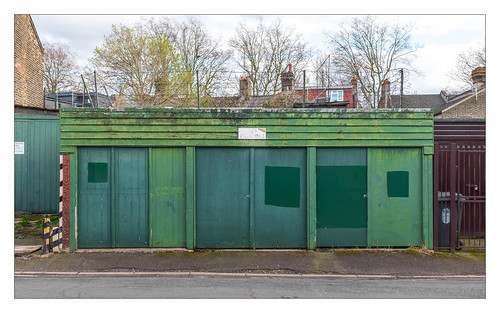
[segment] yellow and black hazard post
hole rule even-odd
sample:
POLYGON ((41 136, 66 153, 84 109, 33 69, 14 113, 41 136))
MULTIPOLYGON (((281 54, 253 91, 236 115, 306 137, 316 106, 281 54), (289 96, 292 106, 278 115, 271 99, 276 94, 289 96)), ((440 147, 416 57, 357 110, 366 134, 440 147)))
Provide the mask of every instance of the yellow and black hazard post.
POLYGON ((43 225, 42 245, 42 254, 46 254, 46 253, 50 252, 50 219, 47 214, 45 214, 42 219, 43 225))

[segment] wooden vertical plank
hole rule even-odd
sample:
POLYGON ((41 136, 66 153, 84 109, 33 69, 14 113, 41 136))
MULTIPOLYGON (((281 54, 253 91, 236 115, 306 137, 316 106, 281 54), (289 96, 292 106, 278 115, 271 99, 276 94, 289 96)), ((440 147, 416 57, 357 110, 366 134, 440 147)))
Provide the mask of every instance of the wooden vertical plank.
POLYGON ((316 147, 308 147, 307 150, 307 248, 311 250, 316 249, 317 245, 316 228, 316 193, 317 189, 316 182, 316 147))
POLYGON ((432 155, 427 154, 423 154, 422 157, 422 198, 423 196, 422 205, 422 234, 423 236, 422 241, 427 249, 433 249, 433 216, 433 199, 432 176, 433 172, 432 163, 432 155))
POLYGON ((186 147, 186 168, 185 166, 186 174, 186 240, 186 248, 192 250, 196 248, 196 206, 195 183, 195 147, 186 147))

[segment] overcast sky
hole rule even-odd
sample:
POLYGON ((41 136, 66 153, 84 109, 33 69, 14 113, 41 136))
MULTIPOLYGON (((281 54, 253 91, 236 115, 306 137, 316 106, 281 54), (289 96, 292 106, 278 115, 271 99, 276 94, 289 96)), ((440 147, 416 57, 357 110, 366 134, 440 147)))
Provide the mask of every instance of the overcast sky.
MULTIPOLYGON (((454 87, 447 75, 455 65, 457 56, 459 52, 484 43, 485 37, 485 15, 382 15, 377 17, 380 22, 390 23, 412 24, 415 28, 412 34, 414 41, 422 45, 413 64, 423 75, 419 77, 414 75, 410 78, 411 88, 410 92, 422 94, 431 93, 439 93, 441 89, 454 87)), ((62 42, 68 44, 77 54, 80 65, 85 63, 92 54, 95 47, 102 45, 104 35, 110 34, 112 24, 119 24, 132 25, 143 16, 147 17, 152 15, 31 15, 41 40, 48 42, 62 42)), ((333 33, 338 29, 340 22, 350 20, 354 15, 279 15, 283 23, 287 26, 293 27, 302 34, 305 41, 310 47, 328 53, 328 42, 324 35, 325 31, 333 33)), ((257 21, 257 15, 195 15, 206 27, 207 31, 214 37, 222 39, 221 44, 225 45, 227 41, 234 33, 235 28, 243 19, 249 23, 257 21)), ((186 19, 187 15, 168 15, 174 20, 186 19)), ((277 15, 264 15, 264 19, 274 19, 277 15)))

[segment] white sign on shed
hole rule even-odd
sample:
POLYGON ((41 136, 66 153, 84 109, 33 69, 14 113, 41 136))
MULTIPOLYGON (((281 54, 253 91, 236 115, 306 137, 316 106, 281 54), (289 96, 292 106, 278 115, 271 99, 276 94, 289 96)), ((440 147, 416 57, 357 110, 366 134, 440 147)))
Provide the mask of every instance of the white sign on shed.
POLYGON ((238 131, 238 139, 247 139, 245 140, 252 139, 266 139, 266 129, 264 128, 239 128, 238 131))
POLYGON ((24 154, 24 142, 15 142, 15 154, 24 154))

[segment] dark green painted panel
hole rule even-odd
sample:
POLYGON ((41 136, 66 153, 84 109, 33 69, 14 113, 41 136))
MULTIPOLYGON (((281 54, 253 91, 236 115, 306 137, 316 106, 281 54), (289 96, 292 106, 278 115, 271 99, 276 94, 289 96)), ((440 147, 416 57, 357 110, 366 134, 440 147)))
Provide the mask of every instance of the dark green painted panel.
POLYGON ((242 149, 234 148, 196 148, 196 248, 250 248, 250 227, 249 206, 250 188, 249 184, 250 158, 250 151, 247 147, 242 149))
POLYGON ((307 151, 303 148, 287 148, 281 149, 276 148, 272 149, 255 149, 255 177, 254 181, 255 187, 254 203, 255 207, 254 212, 254 235, 255 241, 253 245, 257 248, 305 248, 307 244, 306 186, 306 163, 307 151), (282 184, 289 190, 285 190, 280 186, 266 187, 266 181, 270 169, 272 173, 273 183, 282 184), (282 194, 273 194, 274 203, 279 205, 270 205, 266 200, 268 188, 282 194), (281 178, 276 177, 281 172, 285 176, 281 178), (281 179, 285 178, 292 181, 287 183, 281 179), (283 198, 290 197, 291 201, 283 198))
POLYGON ((148 196, 148 150, 143 148, 114 148, 114 180, 112 193, 114 197, 113 216, 114 214, 114 241, 115 247, 147 247, 149 243, 149 239, 148 235, 149 229, 149 218, 148 209, 149 205, 148 196))
POLYGON ((366 228, 366 199, 363 197, 366 192, 366 185, 367 181, 366 172, 366 166, 317 166, 317 228, 366 228))
POLYGON ((292 167, 279 167, 265 166, 265 204, 284 207, 293 207, 297 208, 300 207, 300 168, 292 167))
POLYGON ((369 149, 368 157, 369 179, 368 183, 369 187, 368 194, 369 207, 368 218, 368 245, 373 246, 419 246, 422 242, 422 153, 421 149, 390 148, 392 149, 369 149), (388 197, 388 172, 408 172, 408 197, 388 197))
POLYGON ((59 209, 59 170, 60 126, 59 117, 45 116, 35 116, 15 115, 14 122, 14 142, 24 142, 24 154, 14 154, 14 207, 15 211, 23 211, 33 213, 57 213, 59 209))
POLYGON ((88 182, 91 183, 106 183, 108 180, 108 164, 106 163, 101 163, 89 162, 88 165, 88 182))
MULTIPOLYGON (((77 211, 78 235, 77 239, 79 248, 105 248, 112 247, 111 220, 111 214, 110 181, 99 183, 95 183, 89 182, 89 178, 88 167, 89 163, 111 164, 111 148, 80 148, 78 151, 78 204, 77 211)), ((107 166, 107 176, 110 177, 110 172, 111 166, 107 166)))
POLYGON ((387 191, 388 197, 408 197, 409 193, 409 175, 408 171, 387 171, 387 191))
POLYGON ((155 247, 186 247, 186 241, 186 169, 185 165, 186 149, 180 148, 152 148, 150 151, 150 174, 151 184, 150 191, 151 195, 150 204, 150 246, 155 247))
POLYGON ((367 242, 366 234, 367 224, 367 202, 365 197, 367 188, 366 149, 326 149, 317 149, 316 185, 317 191, 316 195, 317 215, 317 247, 346 246, 366 246, 367 242))

